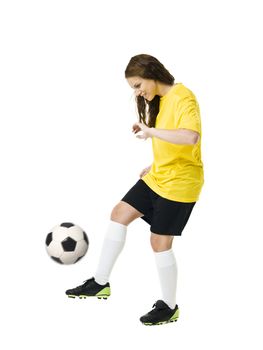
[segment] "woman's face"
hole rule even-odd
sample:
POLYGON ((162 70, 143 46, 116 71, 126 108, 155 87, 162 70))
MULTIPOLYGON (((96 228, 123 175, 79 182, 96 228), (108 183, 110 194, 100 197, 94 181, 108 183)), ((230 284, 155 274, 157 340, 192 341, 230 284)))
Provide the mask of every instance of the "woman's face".
POLYGON ((156 83, 154 80, 146 79, 141 78, 141 77, 136 76, 134 77, 127 78, 127 80, 129 84, 135 91, 136 96, 141 96, 148 100, 149 101, 153 100, 156 94, 156 83))

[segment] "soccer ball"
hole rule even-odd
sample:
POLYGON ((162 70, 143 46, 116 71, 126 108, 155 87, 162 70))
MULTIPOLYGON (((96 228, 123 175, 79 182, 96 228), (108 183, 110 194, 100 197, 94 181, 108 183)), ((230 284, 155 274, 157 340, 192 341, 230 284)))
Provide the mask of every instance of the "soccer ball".
POLYGON ((79 261, 86 253, 88 249, 89 245, 89 241, 86 233, 78 226, 71 223, 62 223, 62 224, 55 226, 47 236, 46 239, 46 249, 49 256, 57 262, 63 264, 73 264, 79 261))

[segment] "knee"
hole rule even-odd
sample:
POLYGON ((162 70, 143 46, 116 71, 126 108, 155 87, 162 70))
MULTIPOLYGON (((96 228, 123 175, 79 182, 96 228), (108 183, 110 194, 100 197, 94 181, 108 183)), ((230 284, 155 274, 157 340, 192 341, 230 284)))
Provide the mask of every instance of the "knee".
POLYGON ((129 211, 128 205, 125 203, 119 202, 112 210, 110 218, 111 220, 122 224, 128 226, 133 219, 134 219, 132 214, 129 211))
POLYGON ((150 240, 151 246, 154 252, 160 252, 161 250, 161 241, 157 234, 151 234, 150 240))
POLYGON ((144 215, 138 211, 130 205, 127 203, 123 201, 120 201, 113 209, 111 213, 111 220, 114 221, 118 222, 125 225, 129 225, 131 222, 140 217, 144 215))
POLYGON ((123 217, 123 209, 120 203, 118 203, 112 210, 110 218, 113 221, 118 222, 123 223, 119 221, 122 221, 123 217))
POLYGON ((152 248, 154 252, 160 252, 165 251, 171 249, 172 246, 173 236, 168 236, 160 235, 152 233, 150 239, 150 241, 152 248))

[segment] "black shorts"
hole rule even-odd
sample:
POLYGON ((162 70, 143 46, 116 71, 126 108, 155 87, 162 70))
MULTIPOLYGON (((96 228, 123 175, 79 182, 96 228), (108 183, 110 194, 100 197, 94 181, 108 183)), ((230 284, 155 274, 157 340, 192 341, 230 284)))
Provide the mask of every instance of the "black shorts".
POLYGON ((196 202, 187 203, 170 200, 162 197, 155 193, 144 181, 140 179, 126 194, 121 200, 129 204, 143 214, 145 214, 141 218, 151 225, 150 228, 152 233, 164 235, 180 236, 189 218, 193 208, 196 202))

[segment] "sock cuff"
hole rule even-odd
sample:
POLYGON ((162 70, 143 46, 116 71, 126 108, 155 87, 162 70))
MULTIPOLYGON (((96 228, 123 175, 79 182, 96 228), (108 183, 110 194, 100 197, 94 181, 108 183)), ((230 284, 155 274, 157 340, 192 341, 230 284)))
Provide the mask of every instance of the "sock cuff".
POLYGON ((154 253, 157 266, 160 267, 164 267, 176 264, 176 260, 172 249, 168 249, 170 250, 160 252, 156 252, 154 253))
POLYGON ((110 220, 110 222, 107 229, 105 238, 116 241, 125 241, 126 237, 127 230, 127 226, 123 224, 110 220))

